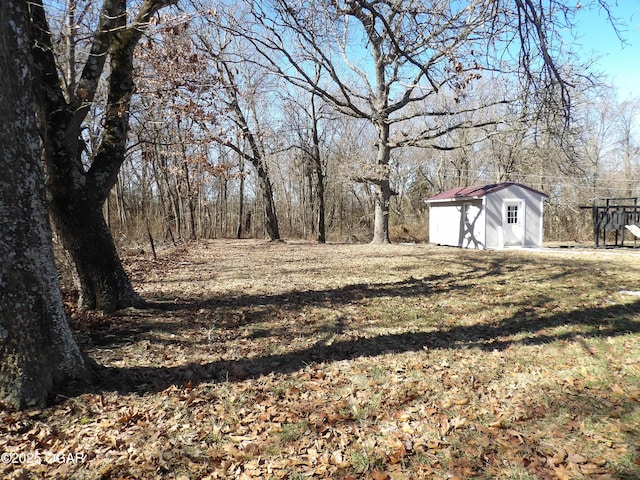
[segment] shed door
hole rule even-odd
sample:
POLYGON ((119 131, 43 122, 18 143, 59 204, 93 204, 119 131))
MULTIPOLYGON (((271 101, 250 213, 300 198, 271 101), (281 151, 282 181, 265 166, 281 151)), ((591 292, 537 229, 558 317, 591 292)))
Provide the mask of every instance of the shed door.
POLYGON ((524 203, 520 200, 503 201, 503 237, 505 246, 523 246, 524 222, 524 203))

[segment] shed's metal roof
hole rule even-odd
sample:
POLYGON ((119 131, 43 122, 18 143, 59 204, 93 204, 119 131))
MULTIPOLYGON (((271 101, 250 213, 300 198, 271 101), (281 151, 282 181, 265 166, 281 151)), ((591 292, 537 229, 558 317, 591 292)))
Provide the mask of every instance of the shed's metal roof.
POLYGON ((479 186, 459 187, 448 190, 427 199, 426 202, 433 202, 457 200, 479 198, 494 192, 501 190, 510 186, 518 186, 548 198, 548 195, 525 185, 514 182, 500 182, 502 183, 497 183, 479 186))

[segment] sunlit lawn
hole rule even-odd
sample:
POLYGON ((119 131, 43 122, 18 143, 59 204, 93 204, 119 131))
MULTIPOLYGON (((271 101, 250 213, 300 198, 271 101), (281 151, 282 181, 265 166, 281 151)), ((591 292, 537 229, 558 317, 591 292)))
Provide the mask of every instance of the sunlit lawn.
POLYGON ((365 478, 378 479, 444 478, 574 479, 640 478, 640 298, 620 291, 640 291, 640 249, 542 252, 512 251, 479 252, 424 245, 326 245, 245 241, 208 241, 162 250, 158 261, 132 256, 125 257, 138 292, 153 303, 148 309, 128 310, 109 316, 71 312, 73 329, 89 355, 105 367, 95 385, 65 394, 51 409, 15 414, 0 413, 0 451, 81 454, 81 461, 0 466, 2 478, 286 478, 365 478))

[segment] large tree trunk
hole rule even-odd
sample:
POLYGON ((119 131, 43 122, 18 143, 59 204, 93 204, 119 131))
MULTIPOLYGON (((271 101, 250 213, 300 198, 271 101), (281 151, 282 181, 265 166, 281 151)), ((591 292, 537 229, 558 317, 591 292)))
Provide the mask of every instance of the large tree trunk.
POLYGON ((131 306, 141 305, 143 302, 135 292, 121 262, 111 234, 102 215, 102 204, 88 198, 81 192, 76 192, 67 202, 56 197, 51 198, 49 203, 51 216, 56 231, 72 263, 74 283, 79 295, 78 306, 82 309, 96 309, 108 312, 131 306))
MULTIPOLYGON (((312 136, 312 156, 313 166, 315 171, 316 181, 317 215, 316 219, 317 235, 317 241, 320 243, 326 243, 325 212, 325 182, 324 173, 320 151, 320 138, 318 128, 318 118, 315 100, 315 93, 312 92, 310 105, 312 136)), ((316 78, 319 82, 320 72, 317 68, 316 78)))
POLYGON ((321 164, 319 164, 316 171, 317 181, 317 186, 316 193, 318 201, 317 214, 317 241, 320 243, 326 243, 326 228, 325 223, 326 213, 325 196, 324 175, 321 168, 321 164))
POLYGON ((131 25, 127 26, 126 2, 119 0, 104 0, 100 18, 85 65, 75 91, 62 91, 50 30, 41 0, 32 0, 30 10, 34 37, 32 52, 34 58, 36 103, 44 141, 44 160, 47 176, 47 188, 54 227, 73 264, 80 307, 108 311, 138 304, 140 300, 134 292, 129 279, 122 266, 111 235, 103 218, 102 207, 117 178, 121 166, 124 161, 129 119, 129 108, 134 88, 133 77, 133 57, 134 49, 154 12, 176 0, 144 0, 131 25), (100 144, 87 169, 83 157, 85 148, 81 133, 85 119, 95 98, 107 55, 110 60, 110 74, 100 144))
POLYGON ((265 228, 268 239, 274 241, 280 239, 279 225, 276 212, 272 186, 266 169, 261 161, 256 167, 258 174, 258 182, 263 199, 265 218, 265 228))
MULTIPOLYGON (((378 135, 377 144, 377 164, 378 168, 375 175, 370 181, 376 185, 377 189, 375 201, 374 222, 374 230, 372 243, 376 244, 381 243, 390 243, 389 228, 389 223, 390 201, 392 195, 392 191, 390 187, 390 173, 389 166, 391 150, 389 146, 390 128, 385 116, 381 116, 381 120, 376 125, 378 135)), ((379 103, 386 105, 386 97, 380 96, 384 99, 379 103)))
POLYGON ((27 4, 25 0, 5 0, 0 5, 0 70, 4 73, 0 78, 0 116, 4 121, 0 123, 0 167, 4 174, 0 178, 0 229, 2 236, 0 243, 0 373, 0 404, 13 408, 23 408, 44 404, 52 392, 68 379, 81 377, 85 371, 85 364, 66 321, 55 268, 45 199, 43 175, 38 150, 38 137, 30 79, 31 59, 27 49, 28 37, 27 4))
POLYGON ((242 156, 239 156, 239 169, 240 173, 239 178, 239 198, 238 221, 236 233, 236 238, 241 239, 242 237, 244 217, 244 197, 245 181, 244 160, 242 156))
POLYGON ((371 243, 377 244, 382 243, 390 243, 389 228, 389 221, 390 201, 392 193, 390 187, 389 178, 380 181, 376 183, 377 190, 375 200, 374 223, 374 231, 373 238, 371 243))

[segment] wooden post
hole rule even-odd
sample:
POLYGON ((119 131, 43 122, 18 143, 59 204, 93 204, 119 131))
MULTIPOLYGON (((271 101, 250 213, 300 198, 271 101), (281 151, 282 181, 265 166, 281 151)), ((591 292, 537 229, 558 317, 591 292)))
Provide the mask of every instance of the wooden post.
POLYGON ((598 211, 598 207, 594 204, 592 208, 592 213, 594 229, 594 242, 597 249, 599 246, 599 234, 600 234, 599 230, 598 211))

